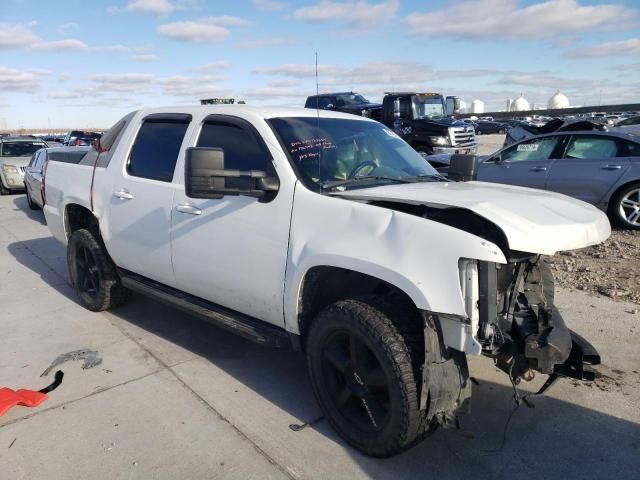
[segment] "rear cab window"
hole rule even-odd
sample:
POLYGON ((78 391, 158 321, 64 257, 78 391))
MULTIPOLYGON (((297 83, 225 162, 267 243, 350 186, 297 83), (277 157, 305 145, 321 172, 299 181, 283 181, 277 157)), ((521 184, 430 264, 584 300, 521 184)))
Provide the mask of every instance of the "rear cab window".
POLYGON ((156 114, 145 117, 131 149, 127 163, 127 173, 132 176, 165 182, 172 182, 178 156, 188 127, 191 121, 191 115, 181 114, 156 114))
POLYGON ((573 136, 566 149, 564 157, 568 159, 600 159, 613 158, 618 156, 619 150, 618 143, 615 139, 602 136, 573 136))

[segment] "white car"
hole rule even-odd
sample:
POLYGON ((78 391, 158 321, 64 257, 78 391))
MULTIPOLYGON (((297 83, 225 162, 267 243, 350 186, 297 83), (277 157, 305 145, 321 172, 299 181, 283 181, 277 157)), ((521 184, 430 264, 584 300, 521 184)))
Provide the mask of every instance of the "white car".
POLYGON ((611 234, 607 217, 593 206, 560 194, 482 182, 452 183, 442 177, 388 127, 369 119, 327 111, 218 105, 137 110, 120 120, 77 165, 52 162, 47 170, 44 213, 53 235, 67 245, 70 276, 83 305, 97 312, 124 302, 131 290, 160 299, 265 345, 294 348, 305 352, 313 388, 327 419, 347 442, 371 456, 389 456, 415 443, 440 424, 450 427, 472 393, 466 355, 486 355, 515 380, 531 378, 534 370, 550 375, 594 379, 585 364, 597 364, 600 358, 592 346, 569 330, 553 305, 553 279, 542 255, 598 244, 611 234))

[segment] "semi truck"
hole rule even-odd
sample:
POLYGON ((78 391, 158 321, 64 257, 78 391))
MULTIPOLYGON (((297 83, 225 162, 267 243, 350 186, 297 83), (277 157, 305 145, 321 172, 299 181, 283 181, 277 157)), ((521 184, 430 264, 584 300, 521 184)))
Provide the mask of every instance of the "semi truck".
POLYGON ((371 103, 362 96, 353 92, 344 92, 340 93, 329 93, 308 97, 304 107, 337 111, 364 116, 380 121, 390 128, 423 156, 435 154, 477 154, 477 145, 474 127, 452 117, 459 111, 460 100, 454 96, 445 97, 438 93, 394 92, 386 92, 381 104, 371 103))

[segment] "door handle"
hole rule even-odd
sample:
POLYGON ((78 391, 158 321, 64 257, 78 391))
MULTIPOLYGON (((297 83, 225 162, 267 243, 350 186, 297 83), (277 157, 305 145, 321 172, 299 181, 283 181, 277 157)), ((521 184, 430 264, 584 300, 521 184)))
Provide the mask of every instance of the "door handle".
POLYGON ((530 171, 539 172, 547 171, 547 167, 541 166, 536 166, 530 169, 532 170, 530 171))
POLYGON ((180 204, 176 206, 176 210, 182 213, 193 215, 200 215, 202 214, 202 210, 191 204, 180 204))
POLYGON ((606 165, 602 167, 602 169, 609 170, 618 170, 622 169, 622 166, 620 165, 612 164, 610 165, 606 165))
POLYGON ((129 200, 134 198, 134 196, 125 189, 123 189, 113 192, 113 196, 124 200, 129 200))

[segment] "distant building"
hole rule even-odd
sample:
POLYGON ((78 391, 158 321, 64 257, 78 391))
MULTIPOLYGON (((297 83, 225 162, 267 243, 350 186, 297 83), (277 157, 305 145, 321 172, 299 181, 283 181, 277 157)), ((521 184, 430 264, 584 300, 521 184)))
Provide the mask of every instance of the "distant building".
POLYGON ((527 111, 531 109, 530 104, 525 98, 521 95, 513 101, 510 112, 511 111, 527 111))
POLYGON ((471 113, 484 113, 484 104, 485 103, 480 100, 477 99, 472 102, 471 107, 471 113))
POLYGON ((548 109, 560 109, 569 108, 570 104, 568 97, 559 91, 556 92, 549 100, 547 105, 548 109))
POLYGON ((506 111, 508 112, 512 110, 513 102, 514 100, 510 98, 506 101, 506 111))

